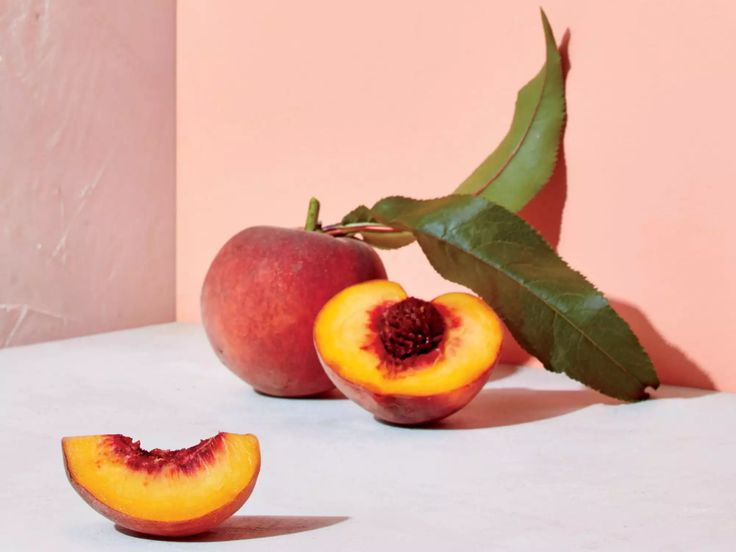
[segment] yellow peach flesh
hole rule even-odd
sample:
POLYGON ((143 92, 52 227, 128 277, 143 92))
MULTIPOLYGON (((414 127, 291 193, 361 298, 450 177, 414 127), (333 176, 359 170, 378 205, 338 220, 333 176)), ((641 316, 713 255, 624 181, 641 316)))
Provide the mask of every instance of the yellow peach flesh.
POLYGON ((376 308, 400 302, 408 297, 401 285, 388 281, 372 281, 350 287, 334 296, 320 311, 315 324, 315 343, 322 361, 344 379, 367 390, 384 395, 397 395, 423 397, 448 393, 460 388, 482 376, 496 360, 502 339, 502 327, 495 313, 480 298, 464 293, 448 293, 431 301, 439 309, 446 321, 446 332, 443 342, 429 364, 396 372, 389 369, 384 358, 377 354, 372 346, 376 338, 371 319, 372 313, 376 308))
POLYGON ((212 461, 202 468, 186 473, 174 465, 165 465, 153 474, 144 469, 132 469, 111 448, 105 435, 74 437, 65 437, 62 441, 65 460, 70 479, 106 507, 130 517, 149 521, 176 522, 199 518, 227 505, 237 498, 257 476, 260 464, 260 453, 256 436, 225 433, 212 461))

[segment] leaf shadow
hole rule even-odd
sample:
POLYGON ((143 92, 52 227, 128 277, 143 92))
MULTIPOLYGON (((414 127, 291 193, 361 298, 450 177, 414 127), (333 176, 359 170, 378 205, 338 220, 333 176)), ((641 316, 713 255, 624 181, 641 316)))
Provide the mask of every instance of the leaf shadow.
POLYGON ((610 304, 614 309, 629 325, 640 340, 643 346, 651 358, 661 382, 676 385, 706 389, 714 389, 715 385, 710 376, 693 360, 675 345, 668 341, 643 312, 636 306, 618 299, 610 299, 610 304))
MULTIPOLYGON (((567 196, 567 170, 564 135, 566 131, 567 121, 567 116, 563 126, 556 166, 549 180, 531 201, 519 212, 519 216, 525 220, 537 230, 556 251, 560 240, 563 214, 567 196)), ((516 341, 504 326, 504 339, 501 354, 502 362, 513 364, 525 364, 532 358, 516 341)), ((563 35, 558 48, 561 59, 563 78, 566 83, 571 65, 569 55, 569 46, 571 33, 568 28, 563 35)))
POLYGON ((701 397, 717 393, 717 391, 711 390, 688 387, 684 387, 669 385, 665 385, 651 392, 651 396, 653 400, 682 399, 689 399, 701 397))
POLYGON ((349 516, 233 516, 212 530, 199 534, 186 537, 165 537, 142 534, 115 524, 115 529, 119 532, 132 537, 149 540, 156 540, 182 542, 219 542, 265 538, 311 531, 331 526, 349 520, 349 516))

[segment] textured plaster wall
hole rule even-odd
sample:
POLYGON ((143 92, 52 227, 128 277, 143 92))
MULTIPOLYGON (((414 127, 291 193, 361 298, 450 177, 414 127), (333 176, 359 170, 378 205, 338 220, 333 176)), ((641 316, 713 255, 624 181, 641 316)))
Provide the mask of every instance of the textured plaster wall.
MULTIPOLYGON (((355 205, 397 193, 429 198, 449 192, 500 141, 510 121, 517 89, 538 70, 544 57, 537 0, 439 2, 382 0, 360 3, 333 0, 257 2, 232 0, 180 0, 178 10, 178 315, 180 320, 197 321, 199 289, 209 262, 226 238, 252 224, 301 225, 309 195, 321 197, 325 222, 333 222, 355 205)), ((641 337, 665 381, 736 391, 731 345, 736 324, 736 247, 734 129, 736 125, 734 62, 736 55, 736 3, 731 0, 623 0, 615 3, 580 0, 545 0, 543 4, 559 39, 569 27, 568 123, 565 162, 544 194, 526 213, 558 247, 563 256, 604 290, 641 337)), ((404 284, 411 293, 427 298, 454 287, 436 276, 415 247, 383 255, 390 276, 404 284)))
POLYGON ((0 0, 0 347, 173 320, 174 314, 175 128, 175 0, 46 0, 0 0))

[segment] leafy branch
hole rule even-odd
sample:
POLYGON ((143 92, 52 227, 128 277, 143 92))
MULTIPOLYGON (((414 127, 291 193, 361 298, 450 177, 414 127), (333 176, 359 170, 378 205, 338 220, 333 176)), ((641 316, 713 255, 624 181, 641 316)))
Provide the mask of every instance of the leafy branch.
POLYGON ((547 59, 539 73, 519 91, 511 127, 500 144, 451 195, 430 201, 391 196, 381 200, 371 208, 362 205, 347 214, 339 224, 324 227, 320 230, 335 236, 360 234, 366 242, 381 248, 398 248, 417 241, 433 268, 446 279, 463 285, 475 291, 498 312, 517 341, 549 370, 565 374, 609 396, 630 401, 647 398, 646 387, 658 387, 659 381, 651 361, 628 325, 612 308, 604 296, 583 275, 569 267, 540 235, 516 213, 533 198, 549 179, 555 166, 562 137, 565 115, 564 81, 560 57, 551 27, 542 10, 547 59))

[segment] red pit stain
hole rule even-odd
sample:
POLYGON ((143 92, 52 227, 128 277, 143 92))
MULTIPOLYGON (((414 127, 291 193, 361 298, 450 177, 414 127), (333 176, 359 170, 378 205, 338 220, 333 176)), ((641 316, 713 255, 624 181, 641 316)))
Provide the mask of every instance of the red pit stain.
MULTIPOLYGON (((399 377, 407 373, 430 367, 444 354, 448 331, 461 326, 461 319, 444 305, 427 302, 410 297, 400 302, 384 302, 374 308, 369 314, 371 335, 370 342, 362 348, 376 355, 380 361, 380 368, 390 377, 399 377), (400 334, 424 333, 433 334, 419 340, 425 342, 418 347, 390 345, 394 351, 387 350, 385 343, 397 338, 401 340, 402 336, 393 334, 394 330, 398 330, 400 334), (423 305, 429 305, 441 316, 441 321, 434 319, 420 321, 415 325, 409 318, 402 320, 401 313, 416 314, 423 305)), ((436 316, 433 312, 432 317, 436 316)))
POLYGON ((149 451, 141 448, 140 441, 134 441, 129 437, 119 434, 106 436, 105 442, 113 456, 123 461, 128 468, 135 471, 144 471, 149 474, 158 473, 167 466, 174 466, 181 472, 188 475, 194 473, 206 465, 214 463, 218 452, 224 445, 224 433, 220 432, 212 438, 201 440, 198 444, 188 448, 175 450, 153 449, 149 451))

